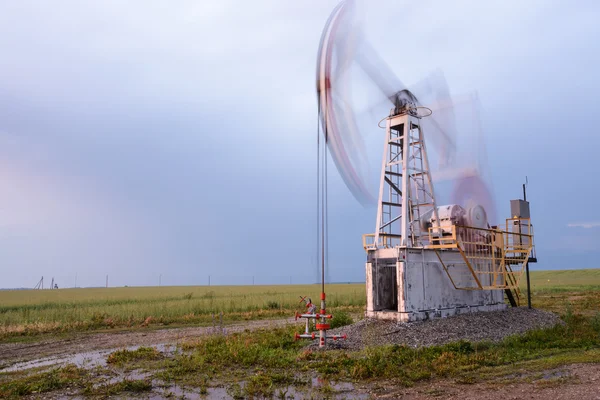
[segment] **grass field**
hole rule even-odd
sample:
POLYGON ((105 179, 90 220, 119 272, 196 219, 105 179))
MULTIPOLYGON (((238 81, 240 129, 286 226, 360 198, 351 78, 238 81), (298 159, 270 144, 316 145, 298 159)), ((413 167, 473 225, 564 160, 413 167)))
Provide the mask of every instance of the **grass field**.
MULTIPOLYGON (((246 320, 290 316, 299 308, 299 296, 311 296, 316 302, 321 288, 317 285, 282 285, 278 286, 257 286, 143 287, 0 291, 0 340, 16 336, 86 330, 148 326, 211 324, 213 314, 223 313, 225 321, 246 320)), ((567 307, 574 307, 573 312, 589 313, 600 309, 600 268, 587 270, 549 271, 532 272, 533 305, 559 312, 564 312, 567 307)), ((328 306, 333 310, 361 312, 365 305, 365 289, 363 284, 332 284, 327 286, 328 306)))
MULTIPOLYGON (((175 385, 195 388, 202 394, 225 389, 231 399, 285 397, 290 387, 297 391, 311 390, 311 377, 331 381, 348 381, 369 385, 372 391, 384 394, 392 388, 404 388, 424 382, 454 382, 466 388, 482 382, 494 390, 502 385, 513 385, 526 382, 538 387, 550 386, 558 389, 562 385, 576 383, 578 378, 564 375, 563 366, 600 363, 600 270, 532 272, 532 290, 534 307, 559 312, 565 324, 509 337, 498 343, 472 343, 464 341, 426 348, 413 348, 395 345, 373 347, 358 351, 333 350, 325 352, 308 350, 303 342, 293 342, 294 326, 236 333, 227 336, 215 335, 202 336, 179 344, 180 352, 170 355, 162 354, 154 348, 143 347, 133 350, 119 349, 107 356, 107 367, 88 370, 71 365, 49 370, 0 374, 0 398, 17 398, 32 394, 74 392, 91 397, 164 391, 164 397, 173 397, 169 390, 175 385), (145 378, 129 379, 128 371, 142 371, 145 378), (125 376, 121 381, 114 376, 125 376)), ((0 292, 0 320, 3 324, 5 340, 20 334, 48 332, 44 330, 18 330, 24 326, 53 322, 59 330, 107 328, 107 319, 127 322, 130 317, 139 325, 150 315, 156 315, 154 325, 162 318, 184 324, 203 322, 203 316, 222 311, 230 318, 257 318, 292 314, 297 307, 298 295, 319 293, 316 285, 292 286, 130 288, 0 292)), ((363 285, 329 285, 330 302, 338 308, 359 311, 364 307, 363 285)), ((327 383, 319 387, 316 396, 307 392, 305 397, 332 398, 336 390, 327 383)), ((520 398, 524 392, 517 391, 514 398, 520 398)))
MULTIPOLYGON (((531 273, 531 280, 532 302, 534 307, 541 308, 561 314, 568 312, 588 316, 596 316, 600 311, 600 269, 586 269, 581 270, 537 271, 531 273)), ((522 302, 526 305, 525 278, 522 281, 523 295, 522 302)))
MULTIPOLYGON (((277 286, 142 287, 42 290, 0 291, 0 339, 18 335, 123 327, 127 328, 143 326, 206 324, 212 323, 213 314, 223 313, 225 321, 247 320, 295 315, 294 311, 299 310, 300 296, 311 296, 317 302, 320 285, 282 285, 277 286)), ((361 310, 365 305, 364 284, 336 284, 328 286, 328 307, 352 312, 361 310)))

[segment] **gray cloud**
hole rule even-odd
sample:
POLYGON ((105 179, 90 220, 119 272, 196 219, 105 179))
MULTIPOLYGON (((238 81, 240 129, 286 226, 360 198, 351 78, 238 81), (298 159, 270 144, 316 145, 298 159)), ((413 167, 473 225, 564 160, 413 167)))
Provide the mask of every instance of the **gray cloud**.
MULTIPOLYGON (((164 284, 206 283, 209 274, 214 283, 249 283, 254 274, 257 282, 315 281, 316 263, 314 231, 316 106, 314 67, 320 31, 335 1, 305 3, 273 1, 251 2, 33 2, 21 1, 0 4, 0 143, 2 235, 1 286, 32 286, 42 275, 53 276, 70 286, 76 272, 81 285, 100 285, 108 273, 112 284, 155 284, 160 273, 164 284)), ((599 28, 594 19, 600 9, 596 2, 583 2, 573 8, 565 2, 460 2, 451 4, 433 3, 364 2, 366 32, 381 54, 404 81, 413 83, 438 66, 443 70, 454 93, 478 90, 483 106, 490 167, 499 216, 508 214, 508 200, 520 196, 520 183, 527 174, 540 267, 564 267, 552 257, 545 257, 570 221, 600 220, 595 204, 596 188, 581 184, 584 172, 591 176, 600 170, 596 152, 598 138, 589 130, 600 123, 594 100, 599 88, 599 28)), ((374 211, 359 207, 334 171, 331 176, 330 219, 330 271, 333 280, 356 281, 364 278, 364 255, 360 237, 374 228, 374 211)), ((373 139, 377 140, 379 115, 373 115, 373 139)))
POLYGON ((573 228, 580 228, 589 229, 593 228, 600 227, 600 222, 582 222, 578 223, 571 223, 567 224, 568 227, 573 228))

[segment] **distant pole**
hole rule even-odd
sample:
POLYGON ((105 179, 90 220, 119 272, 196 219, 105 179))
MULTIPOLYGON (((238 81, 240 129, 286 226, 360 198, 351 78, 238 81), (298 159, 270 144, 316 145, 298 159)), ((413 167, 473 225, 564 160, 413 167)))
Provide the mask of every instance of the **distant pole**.
POLYGON ((292 285, 292 276, 290 276, 290 285, 292 285))
POLYGON ((160 273, 159 278, 159 288, 161 285, 161 280, 162 276, 160 273))
POLYGON ((73 287, 77 288, 77 273, 76 271, 75 280, 75 286, 73 287))
POLYGON ((106 276, 106 288, 108 288, 108 273, 106 276))
POLYGON ((252 280, 252 285, 256 284, 255 283, 255 278, 253 275, 252 280))
POLYGON ((208 279, 208 286, 211 286, 211 277, 209 274, 208 279))

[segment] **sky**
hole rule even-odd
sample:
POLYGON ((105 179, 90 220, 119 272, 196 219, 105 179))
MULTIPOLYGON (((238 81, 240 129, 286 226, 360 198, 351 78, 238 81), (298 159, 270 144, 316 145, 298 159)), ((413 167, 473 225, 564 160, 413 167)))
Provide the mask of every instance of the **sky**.
MULTIPOLYGON (((316 225, 316 126, 315 65, 321 30, 337 1, 108 1, 25 1, 0 1, 0 287, 33 287, 43 275, 47 285, 52 276, 60 287, 104 285, 107 274, 112 285, 193 285, 218 284, 312 283, 317 280, 316 225)), ((596 96, 600 91, 600 3, 593 1, 499 1, 466 1, 368 1, 359 7, 368 40, 403 82, 416 82, 435 69, 442 70, 453 94, 476 91, 483 108, 482 119, 493 192, 498 215, 509 217, 509 200, 520 197, 526 175, 539 262, 532 269, 599 268, 600 209, 597 205, 600 164, 599 108, 596 96)), ((360 235, 374 230, 376 209, 360 206, 332 166, 330 170, 329 278, 334 281, 363 281, 365 256, 360 235)))

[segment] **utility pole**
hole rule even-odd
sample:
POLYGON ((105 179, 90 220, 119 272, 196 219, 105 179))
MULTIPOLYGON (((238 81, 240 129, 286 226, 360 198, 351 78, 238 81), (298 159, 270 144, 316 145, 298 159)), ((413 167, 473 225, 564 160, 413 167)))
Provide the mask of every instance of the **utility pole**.
POLYGON ((108 273, 106 276, 106 288, 108 288, 108 273))
POLYGON ((211 277, 209 274, 208 279, 208 286, 211 286, 211 277))
POLYGON ((253 275, 252 280, 252 284, 254 287, 255 282, 255 278, 253 275))
POLYGON ((76 271, 75 279, 75 283, 74 287, 77 288, 77 273, 76 271))
POLYGON ((160 274, 159 277, 159 285, 157 286, 161 287, 161 282, 162 274, 160 274))

